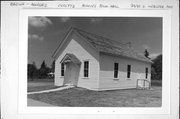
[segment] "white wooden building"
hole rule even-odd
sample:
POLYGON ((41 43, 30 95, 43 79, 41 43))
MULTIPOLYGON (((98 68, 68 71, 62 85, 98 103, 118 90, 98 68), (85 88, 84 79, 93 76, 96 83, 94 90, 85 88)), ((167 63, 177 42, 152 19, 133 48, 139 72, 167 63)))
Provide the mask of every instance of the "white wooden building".
POLYGON ((151 60, 138 53, 128 44, 123 44, 119 42, 111 40, 107 38, 90 33, 76 28, 70 28, 66 35, 54 53, 52 57, 56 60, 55 63, 55 85, 58 86, 71 84, 76 86, 85 88, 93 90, 106 90, 119 89, 136 88, 137 84, 137 79, 145 79, 150 82, 151 78, 151 60))

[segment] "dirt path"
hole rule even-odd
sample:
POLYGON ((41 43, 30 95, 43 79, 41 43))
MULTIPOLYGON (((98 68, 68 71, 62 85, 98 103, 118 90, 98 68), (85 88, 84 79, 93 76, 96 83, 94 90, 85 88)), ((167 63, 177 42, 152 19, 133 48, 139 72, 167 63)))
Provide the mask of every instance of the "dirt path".
POLYGON ((33 94, 46 93, 52 92, 59 91, 72 88, 75 86, 64 86, 66 87, 61 87, 54 89, 45 90, 33 92, 29 92, 26 94, 30 95, 28 94, 33 94))

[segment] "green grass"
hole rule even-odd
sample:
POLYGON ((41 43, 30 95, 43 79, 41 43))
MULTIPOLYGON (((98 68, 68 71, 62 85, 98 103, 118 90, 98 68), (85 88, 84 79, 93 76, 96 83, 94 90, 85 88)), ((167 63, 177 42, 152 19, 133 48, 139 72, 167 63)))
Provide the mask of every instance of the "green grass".
POLYGON ((48 93, 36 94, 28 95, 28 98, 31 98, 40 101, 50 104, 58 106, 62 106, 81 107, 160 107, 161 105, 161 96, 162 94, 161 87, 153 87, 152 86, 153 90, 149 90, 129 89, 120 90, 102 91, 93 91, 76 87, 78 88, 75 88, 59 91, 48 93))

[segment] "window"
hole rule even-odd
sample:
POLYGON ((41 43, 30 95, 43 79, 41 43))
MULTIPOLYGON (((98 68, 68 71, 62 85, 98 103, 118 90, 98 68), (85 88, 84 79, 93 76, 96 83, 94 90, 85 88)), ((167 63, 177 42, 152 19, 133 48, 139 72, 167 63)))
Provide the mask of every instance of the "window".
POLYGON ((127 65, 127 78, 130 78, 131 70, 131 65, 127 65))
POLYGON ((146 68, 145 71, 146 74, 145 75, 146 80, 148 77, 148 68, 146 68))
POLYGON ((118 63, 114 63, 114 78, 118 78, 118 63))
POLYGON ((61 63, 61 76, 64 76, 64 63, 61 63))
POLYGON ((84 77, 89 77, 89 61, 84 61, 84 77))

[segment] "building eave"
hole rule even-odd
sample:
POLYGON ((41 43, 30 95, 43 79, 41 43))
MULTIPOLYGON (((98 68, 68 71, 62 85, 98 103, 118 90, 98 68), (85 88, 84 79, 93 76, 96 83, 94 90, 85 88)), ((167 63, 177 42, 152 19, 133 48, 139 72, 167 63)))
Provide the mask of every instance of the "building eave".
POLYGON ((150 64, 154 63, 150 60, 147 61, 136 58, 126 56, 122 55, 115 54, 101 51, 99 52, 101 53, 113 56, 118 56, 116 57, 120 56, 118 57, 123 57, 131 59, 136 60, 143 62, 150 63, 150 64))
POLYGON ((70 35, 73 31, 73 27, 70 27, 68 30, 68 31, 65 35, 63 39, 60 43, 59 45, 53 53, 52 58, 56 59, 58 53, 60 49, 66 40, 70 35))

